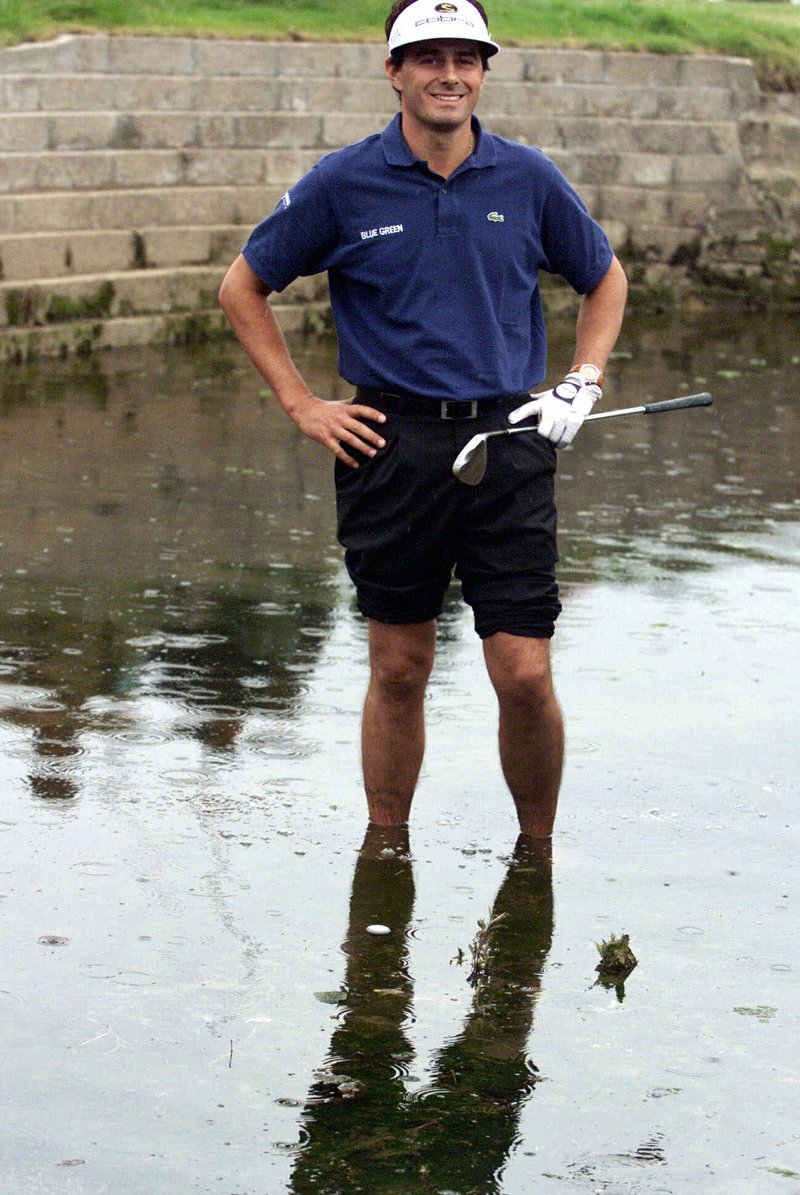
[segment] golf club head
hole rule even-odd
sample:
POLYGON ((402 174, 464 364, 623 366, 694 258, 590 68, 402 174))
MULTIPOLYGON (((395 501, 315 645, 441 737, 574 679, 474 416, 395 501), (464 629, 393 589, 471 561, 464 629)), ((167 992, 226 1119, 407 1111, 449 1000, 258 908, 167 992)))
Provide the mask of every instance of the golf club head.
POLYGON ((453 462, 452 471, 455 477, 464 484, 471 486, 479 485, 485 475, 487 463, 487 450, 485 434, 477 434, 469 440, 453 462))

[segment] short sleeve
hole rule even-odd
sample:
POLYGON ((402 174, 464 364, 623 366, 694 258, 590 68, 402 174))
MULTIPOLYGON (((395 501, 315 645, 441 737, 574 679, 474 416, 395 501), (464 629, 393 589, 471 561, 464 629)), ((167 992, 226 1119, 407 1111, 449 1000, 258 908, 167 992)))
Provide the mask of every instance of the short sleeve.
POLYGON ((543 207, 541 234, 545 260, 544 267, 548 272, 561 275, 579 294, 588 294, 598 285, 611 266, 613 252, 604 231, 590 215, 582 199, 553 164, 552 183, 543 207))
POLYGON ((252 231, 243 250, 244 257, 250 267, 271 290, 281 291, 297 277, 322 272, 328 268, 328 260, 338 243, 338 229, 335 215, 327 194, 327 189, 318 164, 285 193, 272 213, 252 231))

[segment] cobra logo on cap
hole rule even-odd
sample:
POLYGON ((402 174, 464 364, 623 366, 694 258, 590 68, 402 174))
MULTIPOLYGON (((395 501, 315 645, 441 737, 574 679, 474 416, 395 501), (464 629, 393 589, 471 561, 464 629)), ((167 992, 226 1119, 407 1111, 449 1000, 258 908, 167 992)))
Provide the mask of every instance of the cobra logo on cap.
POLYGON ((435 11, 441 13, 451 13, 458 11, 457 5, 450 3, 440 3, 435 6, 435 11))

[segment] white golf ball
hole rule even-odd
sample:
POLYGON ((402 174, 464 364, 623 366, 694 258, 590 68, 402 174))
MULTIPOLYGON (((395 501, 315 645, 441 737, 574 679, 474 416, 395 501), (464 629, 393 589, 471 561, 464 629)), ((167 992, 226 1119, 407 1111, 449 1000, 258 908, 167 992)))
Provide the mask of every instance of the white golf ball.
POLYGON ((372 924, 367 927, 367 933, 378 936, 383 935, 387 935, 391 933, 390 927, 380 924, 372 924))

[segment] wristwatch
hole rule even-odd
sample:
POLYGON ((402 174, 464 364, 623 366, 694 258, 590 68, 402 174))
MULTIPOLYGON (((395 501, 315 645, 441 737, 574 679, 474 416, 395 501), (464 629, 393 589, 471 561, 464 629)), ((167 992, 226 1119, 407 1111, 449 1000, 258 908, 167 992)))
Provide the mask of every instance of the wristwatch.
POLYGON ((568 372, 580 374, 584 378, 587 383, 596 385, 602 388, 603 384, 603 372, 596 365, 589 363, 575 364, 568 372))

